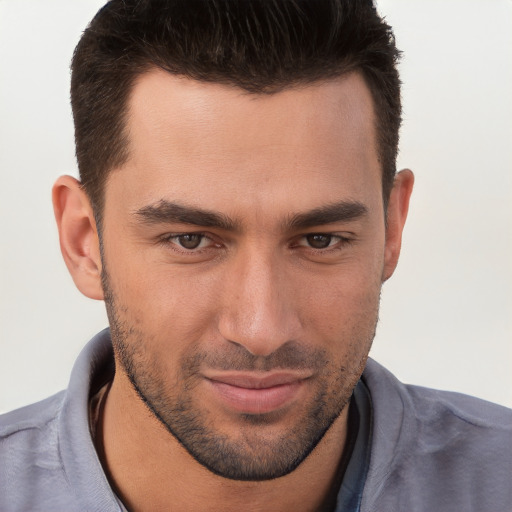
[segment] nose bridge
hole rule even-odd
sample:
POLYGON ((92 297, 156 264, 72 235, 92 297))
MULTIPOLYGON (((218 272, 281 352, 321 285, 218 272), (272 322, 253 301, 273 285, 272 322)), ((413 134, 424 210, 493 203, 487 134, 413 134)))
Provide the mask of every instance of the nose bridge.
POLYGON ((286 273, 280 258, 273 249, 260 247, 256 245, 239 252, 236 257, 236 263, 230 267, 229 275, 225 281, 223 306, 220 311, 219 328, 222 335, 225 339, 243 346, 254 355, 268 355, 296 336, 299 320, 289 295, 291 291, 286 279, 286 273))

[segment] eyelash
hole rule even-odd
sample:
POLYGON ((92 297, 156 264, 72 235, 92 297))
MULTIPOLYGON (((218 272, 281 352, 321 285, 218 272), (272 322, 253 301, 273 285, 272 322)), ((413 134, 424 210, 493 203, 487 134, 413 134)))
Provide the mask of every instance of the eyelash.
POLYGON ((200 232, 184 232, 179 233, 175 233, 167 234, 160 238, 159 242, 164 245, 169 246, 169 245, 174 246, 173 249, 186 254, 198 254, 204 251, 204 250, 208 250, 211 246, 201 248, 197 249, 188 249, 182 246, 178 243, 173 243, 172 239, 177 239, 181 237, 192 236, 197 236, 201 237, 200 245, 205 239, 211 241, 213 246, 214 245, 220 246, 222 244, 215 244, 214 240, 208 234, 200 232))
MULTIPOLYGON (((208 234, 203 232, 182 232, 176 233, 166 234, 159 239, 159 243, 166 246, 172 246, 172 249, 183 254, 194 255, 200 254, 214 247, 221 247, 222 244, 216 243, 212 237, 208 234), (206 247, 188 249, 180 245, 177 241, 175 244, 172 240, 188 236, 197 236, 201 237, 200 244, 205 240, 210 240, 210 244, 206 247)), ((299 236, 290 248, 300 247, 318 254, 328 254, 339 251, 354 242, 353 238, 332 233, 326 233, 314 232, 299 236), (299 242, 310 237, 316 237, 330 237, 331 239, 337 239, 336 243, 323 248, 317 248, 300 244, 299 242)))
POLYGON ((332 239, 338 239, 333 245, 329 245, 323 248, 315 248, 310 245, 306 246, 297 243, 296 245, 300 247, 304 247, 312 251, 319 252, 324 254, 340 250, 353 242, 351 238, 337 234, 331 233, 309 233, 305 235, 303 235, 299 238, 299 242, 300 241, 309 237, 326 237, 330 238, 329 243, 333 241, 332 239))

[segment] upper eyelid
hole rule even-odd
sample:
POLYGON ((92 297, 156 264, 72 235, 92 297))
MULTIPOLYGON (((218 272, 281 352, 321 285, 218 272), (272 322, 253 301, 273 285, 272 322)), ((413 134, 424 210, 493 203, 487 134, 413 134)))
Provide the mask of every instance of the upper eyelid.
POLYGON ((181 232, 177 232, 166 233, 160 236, 159 238, 164 240, 167 239, 168 240, 173 238, 177 238, 181 236, 193 235, 200 236, 210 239, 214 238, 213 237, 207 233, 200 231, 185 231, 181 232))
MULTIPOLYGON (((341 241, 351 241, 355 238, 355 233, 345 232, 312 231, 292 236, 291 241, 304 239, 309 236, 319 235, 322 236, 328 236, 339 239, 341 241)), ((180 237, 180 236, 193 235, 201 236, 215 242, 217 237, 208 232, 202 231, 192 231, 185 231, 166 233, 157 238, 161 241, 165 241, 180 237)))
POLYGON ((340 241, 347 240, 349 240, 349 237, 338 234, 326 233, 320 233, 312 232, 314 233, 310 233, 303 235, 302 235, 296 238, 298 240, 307 239, 307 237, 314 236, 321 236, 330 237, 336 239, 340 241))
MULTIPOLYGON (((216 245, 221 245, 214 240, 212 236, 202 232, 181 232, 179 233, 170 233, 166 234, 159 238, 158 242, 161 244, 171 244, 177 248, 176 250, 186 254, 187 253, 191 255, 196 254, 202 251, 205 251, 216 245), (170 241, 172 240, 187 235, 194 235, 203 237, 205 239, 209 240, 210 243, 205 247, 200 247, 192 249, 188 249, 182 246, 177 242, 170 241)), ((200 243, 203 241, 202 239, 200 243)))
POLYGON ((315 232, 310 232, 303 234, 298 235, 294 237, 297 241, 298 240, 311 236, 327 236, 340 239, 341 240, 351 240, 356 236, 352 233, 342 232, 344 233, 336 232, 325 232, 313 231, 315 232))

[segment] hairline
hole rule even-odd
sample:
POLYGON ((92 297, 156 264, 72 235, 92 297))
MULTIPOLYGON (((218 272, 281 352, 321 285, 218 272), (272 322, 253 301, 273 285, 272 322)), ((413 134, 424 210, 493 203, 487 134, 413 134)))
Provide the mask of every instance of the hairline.
POLYGON ((132 76, 127 87, 120 118, 121 126, 121 132, 119 136, 121 143, 121 154, 114 164, 105 169, 99 196, 99 201, 95 203, 85 186, 81 185, 91 203, 98 231, 101 232, 103 216, 105 205, 105 194, 109 179, 113 172, 122 172, 122 167, 128 160, 130 156, 130 140, 128 127, 131 103, 137 83, 149 74, 155 71, 162 71, 171 76, 204 84, 221 85, 254 97, 279 94, 280 92, 297 90, 322 84, 338 79, 344 79, 355 73, 361 76, 370 94, 372 103, 374 137, 381 176, 381 189, 383 200, 384 212, 387 213, 387 207, 390 191, 386 192, 384 186, 385 171, 379 135, 380 131, 379 126, 380 118, 377 111, 377 104, 372 87, 364 72, 362 66, 341 66, 337 72, 333 70, 332 74, 325 73, 324 76, 308 79, 297 79, 283 82, 261 90, 251 90, 226 78, 225 80, 205 77, 200 78, 183 73, 177 73, 152 62, 147 62, 145 66, 141 66, 132 76))

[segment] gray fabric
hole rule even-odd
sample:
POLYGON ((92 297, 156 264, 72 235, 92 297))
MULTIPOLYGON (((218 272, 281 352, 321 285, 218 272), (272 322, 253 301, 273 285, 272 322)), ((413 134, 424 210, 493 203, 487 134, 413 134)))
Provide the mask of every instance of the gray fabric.
POLYGON ((391 373, 373 361, 369 361, 363 376, 372 396, 374 425, 370 465, 360 510, 366 512, 385 511, 426 512, 512 512, 512 410, 466 395, 401 384, 391 373))
MULTIPOLYGON (((403 385, 377 363, 370 360, 362 377, 370 393, 373 410, 371 452, 361 503, 361 512, 512 512, 512 411, 480 400, 462 395, 403 385)), ((68 390, 36 404, 0 416, 0 512, 36 511, 53 512, 93 511, 110 512, 122 510, 105 477, 93 446, 88 425, 88 402, 92 376, 103 371, 111 362, 112 355, 108 331, 103 331, 84 348, 73 369, 68 390)), ((364 463, 355 465, 360 470, 367 467, 364 463)), ((345 512, 339 501, 338 512, 345 512)), ((351 479, 346 473, 344 485, 351 479)))
POLYGON ((0 512, 27 512, 31 511, 50 512, 117 512, 121 510, 104 474, 93 445, 88 424, 88 400, 92 374, 112 355, 107 331, 103 331, 87 344, 77 360, 72 371, 68 390, 36 404, 0 416, 0 512))

